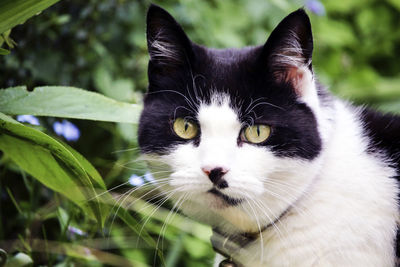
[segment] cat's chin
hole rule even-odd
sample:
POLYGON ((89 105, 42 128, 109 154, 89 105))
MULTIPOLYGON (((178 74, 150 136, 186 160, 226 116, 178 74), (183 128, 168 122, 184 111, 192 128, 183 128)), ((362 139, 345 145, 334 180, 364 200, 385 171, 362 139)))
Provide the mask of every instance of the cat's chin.
POLYGON ((215 210, 219 210, 238 206, 239 205, 246 200, 244 200, 244 199, 231 197, 223 193, 220 190, 213 188, 206 192, 206 197, 210 199, 209 203, 209 207, 215 210))

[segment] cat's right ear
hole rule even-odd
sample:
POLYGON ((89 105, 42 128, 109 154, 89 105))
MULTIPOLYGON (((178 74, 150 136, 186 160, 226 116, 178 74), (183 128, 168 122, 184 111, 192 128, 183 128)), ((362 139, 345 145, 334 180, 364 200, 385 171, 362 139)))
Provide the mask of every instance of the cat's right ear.
POLYGON ((275 80, 279 83, 290 83, 293 87, 296 94, 300 97, 307 95, 313 81, 312 62, 313 41, 310 20, 303 8, 289 14, 289 15, 280 22, 278 26, 274 29, 263 48, 261 60, 268 62, 268 70, 272 73, 275 80))
POLYGON ((193 58, 193 51, 191 42, 184 32, 182 28, 170 14, 159 6, 152 4, 149 9, 147 15, 147 42, 150 59, 150 64, 155 71, 168 74, 187 65, 193 58))

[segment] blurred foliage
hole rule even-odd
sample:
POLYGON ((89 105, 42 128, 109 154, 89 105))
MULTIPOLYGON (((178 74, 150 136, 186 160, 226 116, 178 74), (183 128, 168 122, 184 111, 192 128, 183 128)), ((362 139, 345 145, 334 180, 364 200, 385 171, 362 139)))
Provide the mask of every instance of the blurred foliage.
MULTIPOLYGON (((128 182, 131 175, 144 175, 147 169, 138 156, 135 124, 71 120, 80 130, 81 135, 75 143, 58 137, 53 128, 58 119, 51 117, 39 117, 40 126, 30 126, 65 142, 84 156, 96 167, 108 188, 118 187, 111 191, 119 202, 110 213, 104 229, 99 229, 90 216, 63 196, 44 186, 24 172, 10 157, 0 154, 0 247, 8 252, 9 263, 23 261, 28 264, 53 266, 94 266, 111 265, 124 266, 161 265, 161 260, 156 256, 154 247, 139 239, 135 222, 126 217, 116 216, 119 204, 131 210, 132 218, 138 221, 164 252, 165 266, 211 266, 214 253, 209 243, 210 229, 179 216, 168 216, 171 203, 165 203, 155 212, 155 205, 163 204, 151 183, 138 188, 128 182), (134 198, 145 194, 151 205, 134 198), (136 190, 128 197, 129 190, 136 190), (170 222, 164 227, 167 217, 170 222)), ((29 88, 46 85, 73 86, 100 93, 119 101, 139 104, 147 85, 147 51, 145 33, 145 13, 151 1, 137 0, 108 0, 94 1, 63 0, 0 37, 0 88, 25 85, 29 88)), ((350 0, 346 1, 326 0, 322 2, 325 12, 310 12, 315 42, 314 68, 321 82, 329 87, 335 94, 358 103, 370 104, 387 111, 400 112, 400 65, 396 60, 400 55, 400 8, 398 0, 350 0)), ((182 25, 192 40, 198 43, 219 48, 262 44, 279 21, 290 12, 302 6, 314 10, 307 0, 203 0, 166 0, 155 2, 168 10, 182 25)))
POLYGON ((31 17, 42 11, 60 0, 2 0, 0 4, 0 34, 9 31, 13 27, 24 22, 31 17))

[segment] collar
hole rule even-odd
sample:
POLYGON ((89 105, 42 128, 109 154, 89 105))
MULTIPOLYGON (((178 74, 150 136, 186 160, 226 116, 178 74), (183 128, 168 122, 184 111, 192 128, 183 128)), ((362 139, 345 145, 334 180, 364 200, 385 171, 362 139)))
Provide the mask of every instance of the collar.
POLYGON ((213 228, 213 234, 211 237, 211 242, 214 250, 218 253, 222 255, 228 259, 221 262, 219 266, 222 267, 226 266, 239 267, 244 267, 239 263, 233 261, 233 255, 237 254, 239 251, 250 243, 256 240, 264 230, 268 228, 268 226, 262 229, 261 232, 251 233, 253 232, 248 232, 233 234, 227 234, 221 231, 217 228, 213 228))
POLYGON ((281 213, 279 217, 275 219, 275 221, 265 226, 258 232, 247 232, 231 234, 228 234, 222 231, 217 228, 212 229, 213 233, 211 237, 211 242, 214 250, 218 253, 222 255, 228 259, 222 261, 219 265, 219 267, 243 267, 243 265, 234 261, 233 256, 238 254, 238 252, 252 242, 259 238, 262 233, 270 227, 277 223, 281 219, 286 215, 291 208, 290 205, 285 211, 281 213))

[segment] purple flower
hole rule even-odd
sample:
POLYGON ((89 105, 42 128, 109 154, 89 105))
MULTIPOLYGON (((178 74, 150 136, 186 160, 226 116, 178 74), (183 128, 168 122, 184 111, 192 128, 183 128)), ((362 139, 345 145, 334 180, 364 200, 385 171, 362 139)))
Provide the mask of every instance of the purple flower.
POLYGON ((313 13, 319 16, 325 15, 325 9, 323 4, 318 0, 307 0, 305 4, 306 8, 312 12, 313 13))
POLYGON ((38 118, 32 115, 19 115, 18 114, 17 119, 19 122, 23 122, 28 123, 34 125, 40 125, 38 118))
POLYGON ((133 186, 139 186, 143 185, 145 181, 144 180, 142 177, 135 174, 132 174, 129 179, 129 184, 131 184, 133 186))
POLYGON ((86 236, 87 234, 80 229, 72 226, 68 226, 68 232, 71 234, 75 235, 86 236))
POLYGON ((62 136, 68 141, 76 141, 79 139, 80 135, 80 130, 72 123, 66 120, 63 120, 61 124, 61 122, 55 122, 53 125, 53 129, 57 135, 62 136))

